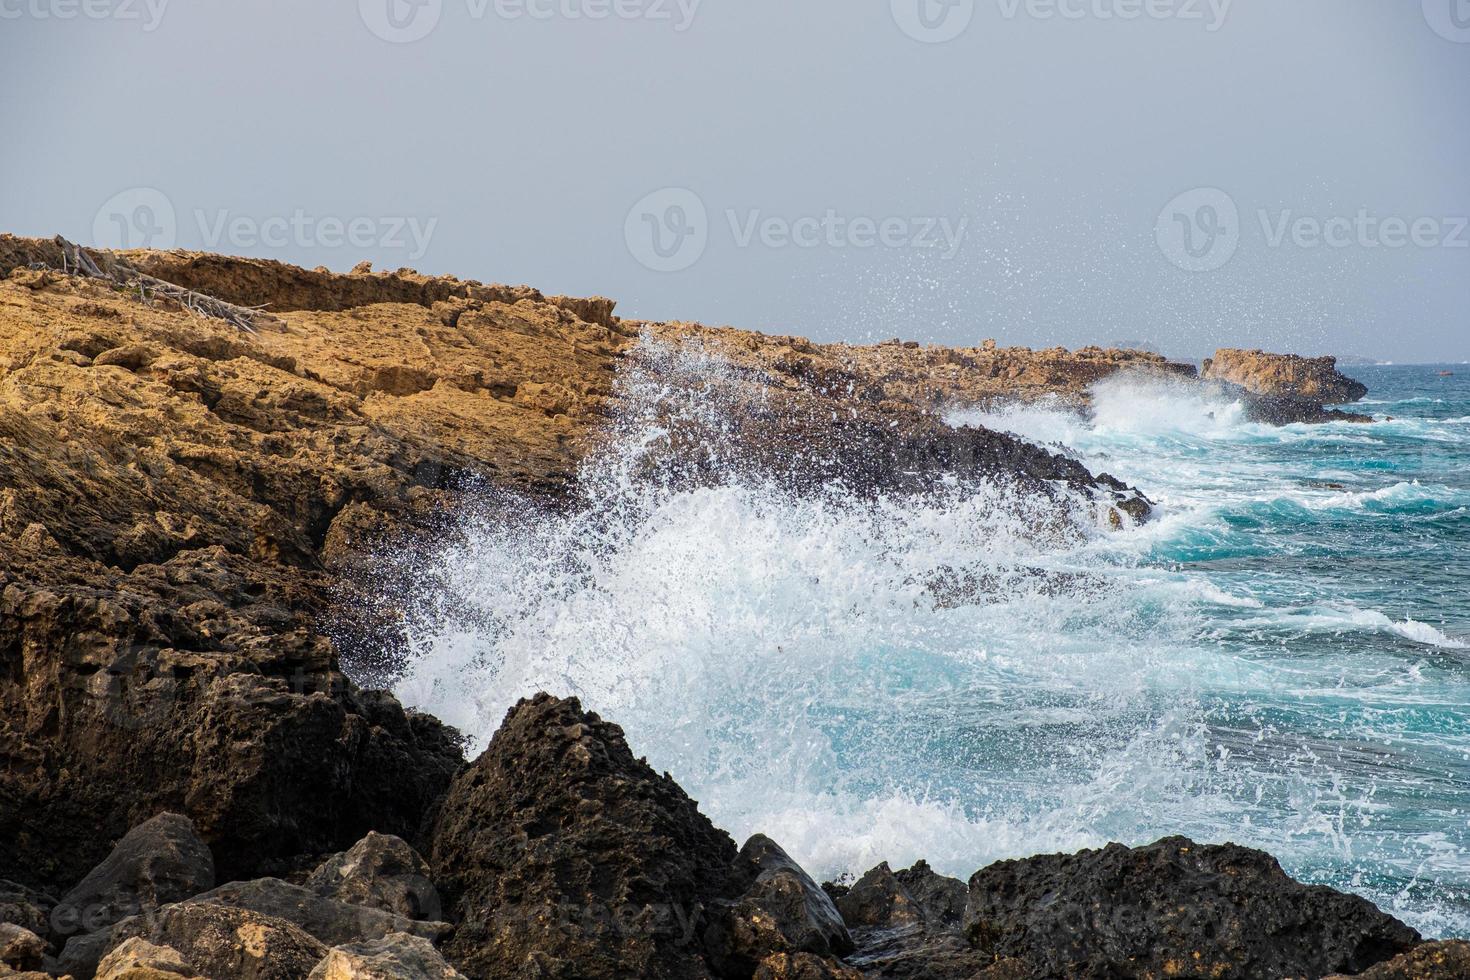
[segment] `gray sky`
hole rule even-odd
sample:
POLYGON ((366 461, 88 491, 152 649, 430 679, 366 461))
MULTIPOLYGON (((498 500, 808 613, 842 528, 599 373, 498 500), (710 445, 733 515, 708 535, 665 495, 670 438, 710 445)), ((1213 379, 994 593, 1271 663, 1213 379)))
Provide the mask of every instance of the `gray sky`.
POLYGON ((1470 356, 1470 0, 689 0, 0 0, 0 229, 110 244, 179 245, 345 269, 364 257, 378 264, 618 298, 623 315, 701 320, 831 339, 1068 344, 1142 339, 1181 355, 1229 344, 1427 360, 1470 356))

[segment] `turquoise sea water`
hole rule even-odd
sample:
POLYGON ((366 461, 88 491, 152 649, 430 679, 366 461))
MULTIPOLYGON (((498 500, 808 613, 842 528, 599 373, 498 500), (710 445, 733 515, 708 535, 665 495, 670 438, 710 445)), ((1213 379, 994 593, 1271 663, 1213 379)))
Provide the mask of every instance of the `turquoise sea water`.
MULTIPOLYGON (((627 463, 660 437, 660 423, 636 409, 681 397, 669 378, 681 370, 705 382, 718 369, 692 355, 623 381, 630 412, 612 452, 589 467, 590 504, 577 512, 547 515, 498 499, 471 516, 421 577, 412 661, 397 684, 398 694, 486 741, 514 698, 541 689, 576 695, 625 727, 635 749, 672 774, 734 836, 768 832, 816 874, 830 876, 923 857, 961 878, 995 859, 1184 833, 1204 842, 1231 840, 1271 850, 1294 876, 1362 893, 1428 934, 1470 936, 1470 431, 1470 368, 1378 367, 1351 371, 1372 389, 1363 409, 1391 422, 1274 428, 1242 422, 1240 406, 1181 387, 1117 379, 1097 388, 1092 420, 1043 407, 997 413, 957 412, 952 422, 984 424, 1055 446, 1144 489, 1159 505, 1151 524, 1114 534, 1087 501, 1075 506, 1085 534, 1038 535, 1026 501, 997 486, 949 486, 922 500, 854 501, 839 494, 800 499, 751 483, 675 492, 639 485, 627 463)), ((718 406, 688 399, 688 411, 718 413, 718 406)))

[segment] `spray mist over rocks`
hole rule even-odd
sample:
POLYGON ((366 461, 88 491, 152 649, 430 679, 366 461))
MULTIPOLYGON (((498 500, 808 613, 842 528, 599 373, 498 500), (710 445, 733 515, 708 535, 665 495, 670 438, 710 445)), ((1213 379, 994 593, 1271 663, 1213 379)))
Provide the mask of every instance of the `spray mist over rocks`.
MULTIPOLYGON (((1379 522, 1384 560, 1392 560, 1391 528, 1420 519, 1463 530, 1470 492, 1447 485, 1405 497, 1351 483, 1383 484, 1383 470, 1348 471, 1341 445, 1385 437, 1350 424, 1272 427, 1244 421, 1240 404, 1166 382, 1119 378, 1094 387, 1090 417, 1046 405, 950 416, 1055 446, 1160 498, 1154 522, 1111 532, 1098 501, 1084 492, 952 474, 928 492, 862 494, 842 485, 793 488, 744 460, 737 432, 753 397, 740 371, 701 349, 646 343, 624 368, 606 443, 584 463, 578 502, 554 509, 502 494, 487 494, 416 569, 405 603, 410 654, 393 688, 405 703, 443 718, 483 747, 511 704, 539 690, 574 696, 624 727, 635 750, 684 785, 713 820, 737 836, 768 833, 814 874, 832 877, 921 859, 960 878, 997 859, 1154 839, 1171 833, 1269 848, 1295 876, 1360 892, 1430 935, 1470 931, 1470 860, 1450 842, 1464 833, 1470 788, 1447 775, 1465 766, 1470 732, 1450 707, 1470 696, 1465 662, 1452 658, 1470 627, 1394 603, 1373 583, 1353 584, 1327 553, 1339 536, 1360 552, 1379 522)), ((1393 461, 1443 424, 1387 436, 1393 461)))

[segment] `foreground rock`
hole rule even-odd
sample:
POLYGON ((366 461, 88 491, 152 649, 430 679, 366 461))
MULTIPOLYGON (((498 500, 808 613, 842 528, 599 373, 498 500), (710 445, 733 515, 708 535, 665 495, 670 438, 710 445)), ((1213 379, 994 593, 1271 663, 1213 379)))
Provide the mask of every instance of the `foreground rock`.
POLYGON ((457 778, 444 800, 433 836, 432 864, 436 882, 459 926, 446 948, 450 962, 474 980, 518 976, 595 980, 637 976, 693 978, 711 975, 700 948, 710 903, 730 892, 735 846, 726 834, 716 829, 669 777, 657 775, 631 753, 619 728, 581 710, 578 702, 540 695, 513 708, 483 755, 457 778))
MULTIPOLYGON (((1470 941, 1455 940, 1451 941, 1426 943, 1387 962, 1373 966, 1357 975, 1362 980, 1455 980, 1470 977, 1470 941)), ((1346 980, 1341 975, 1327 980, 1346 980)))
POLYGON ((826 893, 772 840, 757 834, 744 845, 733 863, 731 887, 740 889, 739 897, 731 902, 716 903, 706 932, 705 947, 711 963, 720 974, 733 977, 748 976, 765 961, 779 954, 807 954, 823 960, 848 954, 854 947, 844 920, 826 893))
POLYGON ((376 908, 348 903, 319 895, 313 891, 278 879, 268 878, 228 884, 190 899, 190 903, 211 904, 249 910, 291 923, 328 946, 382 937, 392 933, 404 933, 437 941, 447 935, 451 927, 444 922, 420 922, 376 908))
POLYGON ((406 842, 394 836, 371 832, 348 851, 333 856, 316 868, 304 884, 322 896, 357 905, 375 908, 414 920, 435 921, 442 919, 442 902, 431 879, 429 864, 406 842))
POLYGON ((104 860, 62 898, 59 908, 50 916, 54 929, 74 932, 79 927, 89 932, 99 930, 133 915, 194 896, 215 886, 214 858, 206 845, 199 839, 189 818, 165 812, 131 829, 104 860))
POLYGON ((0 966, 19 971, 32 971, 40 969, 47 949, 46 941, 34 932, 14 924, 0 922, 0 966))
POLYGON ((1291 354, 1275 354, 1257 350, 1221 349, 1210 359, 1204 360, 1201 377, 1236 384, 1255 394, 1275 398, 1295 399, 1325 405, 1343 404, 1358 401, 1367 395, 1368 389, 1361 383, 1338 372, 1336 357, 1308 358, 1291 354))
POLYGON ((873 869, 847 889, 838 889, 837 905, 856 942, 856 950, 849 960, 867 976, 894 980, 1001 980, 1010 974, 1025 975, 1016 960, 998 962, 993 955, 971 948, 961 935, 967 892, 964 882, 935 874, 923 861, 913 867, 896 873, 885 863, 873 869))
POLYGON ((1419 934, 1362 899, 1292 881, 1268 854, 1231 845, 1206 847, 1176 836, 1139 849, 1113 844, 1102 850, 1001 862, 978 872, 970 879, 964 931, 973 948, 997 958, 1017 958, 1041 976, 1104 977, 1206 976, 1219 978, 1320 977, 1334 972, 1357 973, 1417 946, 1419 934))
POLYGON ((187 978, 191 980, 201 980, 196 970, 175 949, 155 945, 139 937, 132 937, 104 956, 98 968, 95 980, 170 980, 174 978, 187 978))
POLYGON ((155 946, 175 950, 184 961, 205 977, 247 980, 297 980, 309 974, 329 949, 293 924, 244 909, 208 904, 183 904, 164 907, 155 915, 126 920, 113 929, 111 944, 116 948, 136 936, 155 946))
POLYGON ((309 975, 309 980, 464 980, 463 976, 447 964, 433 945, 423 938, 401 933, 396 933, 374 940, 334 947, 309 975))

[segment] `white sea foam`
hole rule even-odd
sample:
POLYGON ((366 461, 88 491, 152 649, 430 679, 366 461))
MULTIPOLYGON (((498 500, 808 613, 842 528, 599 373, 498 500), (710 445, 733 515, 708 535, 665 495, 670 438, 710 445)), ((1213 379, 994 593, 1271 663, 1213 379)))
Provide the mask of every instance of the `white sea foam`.
MULTIPOLYGON (((1378 666, 1333 675, 1241 645, 1244 633, 1389 633, 1432 648, 1458 649, 1462 642, 1426 624, 1350 607, 1306 610, 1268 600, 1253 584, 1176 569, 1154 557, 1190 538, 1229 538, 1229 508, 1273 486, 1268 463, 1214 457, 1219 447, 1279 437, 1242 420, 1237 404, 1201 399, 1182 389, 1121 382, 1098 389, 1092 422, 1050 406, 956 417, 1066 446, 1161 498, 1160 519, 1130 532, 1038 536, 1032 505, 1002 485, 954 485, 925 497, 863 501, 839 493, 798 496, 748 477, 691 489, 651 478, 645 465, 677 423, 721 431, 720 365, 700 353, 650 349, 644 368, 621 379, 622 413, 611 445, 588 466, 585 504, 552 513, 492 494, 419 569, 415 593, 404 598, 413 653, 394 689, 408 703, 441 716, 483 746, 515 700, 540 690, 575 696, 624 727, 635 750, 675 776, 716 822, 736 835, 770 833, 816 874, 827 876, 922 858, 959 877, 994 859, 1182 833, 1261 845, 1300 867, 1405 868, 1436 857, 1413 839, 1377 829, 1373 784, 1342 776, 1330 755, 1305 748, 1252 713, 1286 691, 1293 706, 1338 697, 1344 683, 1366 698, 1401 681, 1378 666)), ((1440 910, 1438 893, 1404 898, 1403 915, 1470 928, 1463 912, 1440 910)), ((1089 503, 1075 501, 1076 524, 1090 526, 1089 503)), ((1407 492, 1390 486, 1353 507, 1407 492)), ((1334 494, 1303 493, 1303 508, 1334 494)))

